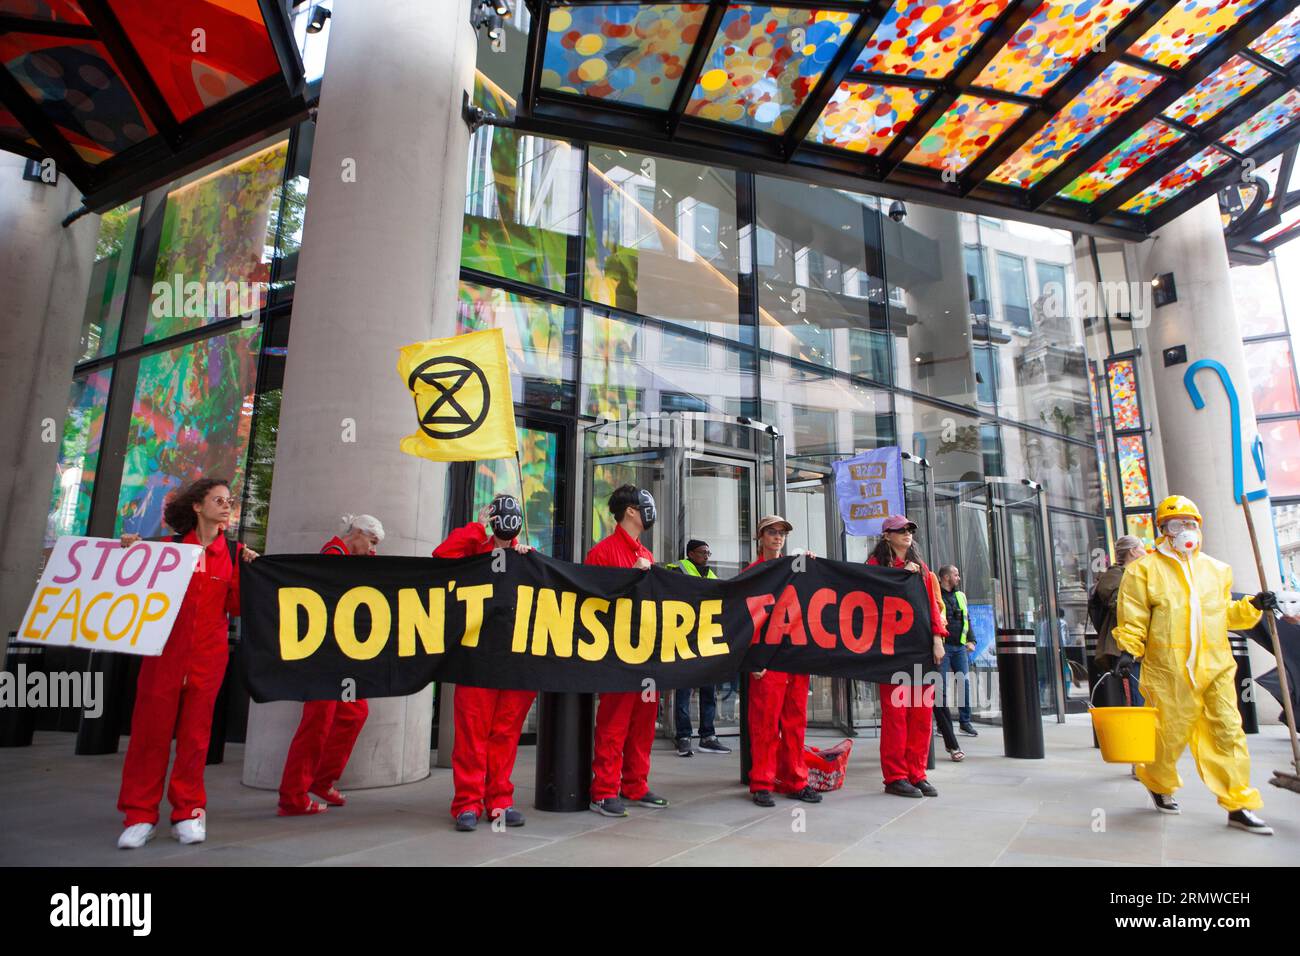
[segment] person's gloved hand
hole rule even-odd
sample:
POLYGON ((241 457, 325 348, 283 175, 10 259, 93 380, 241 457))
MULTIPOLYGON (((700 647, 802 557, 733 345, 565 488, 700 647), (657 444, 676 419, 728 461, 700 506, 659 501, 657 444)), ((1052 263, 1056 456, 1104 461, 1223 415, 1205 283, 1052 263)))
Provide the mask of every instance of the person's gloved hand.
POLYGON ((1279 610, 1279 605, 1276 594, 1272 591, 1268 590, 1262 590, 1252 597, 1252 601, 1256 608, 1264 612, 1279 610))
POLYGON ((1113 670, 1116 675, 1127 680, 1132 674, 1132 669, 1135 663, 1135 659, 1133 655, 1127 652, 1122 652, 1119 656, 1113 670))

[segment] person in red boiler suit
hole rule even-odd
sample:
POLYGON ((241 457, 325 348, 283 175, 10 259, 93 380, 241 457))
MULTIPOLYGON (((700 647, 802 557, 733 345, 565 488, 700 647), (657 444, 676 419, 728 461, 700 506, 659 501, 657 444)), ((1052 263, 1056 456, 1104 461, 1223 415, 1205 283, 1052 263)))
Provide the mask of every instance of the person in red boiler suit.
MULTIPOLYGON (((878 684, 882 714, 880 756, 886 792, 905 797, 938 796, 937 789, 926 780, 926 767, 932 731, 932 715, 935 691, 934 684, 921 685, 878 684)), ((922 574, 930 604, 930 614, 935 665, 942 662, 945 652, 944 641, 948 634, 932 575, 912 541, 917 525, 903 515, 893 515, 884 520, 880 540, 867 560, 868 564, 899 568, 922 574)))
MULTIPOLYGON (((367 701, 317 700, 304 702, 302 717, 287 754, 280 787, 278 814, 282 816, 310 815, 325 811, 330 806, 343 807, 347 801, 335 785, 343 773, 369 712, 367 701), (309 792, 318 795, 325 803, 318 803, 310 799, 309 792)), ((343 516, 344 536, 335 536, 321 548, 321 554, 342 556, 353 555, 373 556, 384 537, 383 525, 371 515, 343 516)))
MULTIPOLYGON (((822 802, 822 795, 808 786, 807 766, 804 753, 809 675, 764 670, 750 673, 748 687, 748 714, 751 760, 749 784, 754 803, 763 807, 774 807, 773 789, 778 789, 790 798, 812 803, 822 802)), ((779 559, 792 525, 779 515, 768 515, 760 520, 756 535, 759 546, 759 557, 744 570, 766 561, 779 559)))
MULTIPOLYGON (((206 840, 206 798, 204 775, 215 702, 225 674, 228 657, 228 615, 239 615, 239 562, 255 560, 257 553, 224 537, 233 504, 228 481, 202 477, 166 504, 163 519, 180 543, 200 545, 204 548, 161 656, 143 658, 139 673, 128 748, 123 768, 118 807, 125 815, 124 829, 117 842, 120 849, 138 849, 155 836, 174 734, 177 749, 167 793, 171 809, 172 835, 185 845, 206 840)), ((120 544, 129 548, 141 539, 137 534, 123 534, 120 544)))
MULTIPOLYGON (((650 808, 665 808, 670 802, 649 790, 648 778, 658 705, 658 693, 650 693, 647 697, 635 692, 600 693, 596 719, 590 809, 606 816, 627 817, 624 799, 650 808)), ((651 492, 624 484, 612 492, 608 507, 617 524, 614 532, 598 543, 588 552, 584 564, 598 566, 649 569, 653 563, 653 555, 640 541, 640 535, 654 524, 658 514, 651 492)))
MULTIPOLYGON (((470 687, 462 684, 456 686, 453 697, 454 735, 452 762, 454 790, 451 812, 457 831, 472 832, 485 811, 492 821, 503 815, 506 827, 525 826, 525 816, 513 806, 513 785, 511 777, 523 724, 536 695, 535 691, 470 687)), ((497 495, 480 513, 477 521, 457 529, 432 553, 435 558, 458 558, 493 552, 497 548, 510 548, 525 554, 530 548, 517 540, 523 526, 521 503, 511 495, 497 495)))

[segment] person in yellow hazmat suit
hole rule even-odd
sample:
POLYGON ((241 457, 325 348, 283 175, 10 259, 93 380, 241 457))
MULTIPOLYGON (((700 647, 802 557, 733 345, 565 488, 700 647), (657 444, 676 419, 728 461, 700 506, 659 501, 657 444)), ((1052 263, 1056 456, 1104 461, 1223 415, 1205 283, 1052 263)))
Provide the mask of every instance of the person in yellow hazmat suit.
POLYGON ((1157 505, 1156 523, 1161 533, 1154 551, 1127 567, 1119 590, 1115 639, 1122 653, 1115 668, 1123 675, 1141 657, 1140 691, 1148 704, 1157 708, 1155 761, 1138 767, 1137 778, 1147 787, 1156 809, 1169 815, 1181 812, 1173 794, 1182 784, 1176 765, 1185 747, 1190 744, 1199 775, 1228 814, 1228 825, 1255 834, 1272 835, 1273 830, 1253 812, 1262 806, 1262 797, 1249 780, 1249 755, 1235 694, 1235 667, 1227 631, 1250 628, 1278 606, 1275 594, 1267 591, 1233 602, 1231 567, 1201 552, 1201 515, 1192 500, 1174 494, 1157 505))

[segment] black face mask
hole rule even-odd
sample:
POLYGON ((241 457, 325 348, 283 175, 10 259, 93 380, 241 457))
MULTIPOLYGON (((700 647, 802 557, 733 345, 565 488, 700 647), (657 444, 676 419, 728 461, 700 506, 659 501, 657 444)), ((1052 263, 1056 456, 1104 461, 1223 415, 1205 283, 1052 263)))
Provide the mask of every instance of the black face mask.
POLYGON ((657 518, 657 510, 654 497, 648 490, 640 489, 638 493, 638 502, 637 506, 645 529, 652 528, 657 518))
POLYGON ((507 541, 514 540, 522 530, 523 516, 521 505, 518 499, 507 494, 494 499, 489 509, 489 522, 494 536, 500 540, 507 541))

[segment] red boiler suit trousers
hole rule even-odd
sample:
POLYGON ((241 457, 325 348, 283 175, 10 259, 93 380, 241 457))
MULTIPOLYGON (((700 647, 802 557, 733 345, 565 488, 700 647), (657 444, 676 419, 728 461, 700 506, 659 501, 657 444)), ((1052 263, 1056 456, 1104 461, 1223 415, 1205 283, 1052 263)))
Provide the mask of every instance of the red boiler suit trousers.
POLYGON ((882 715, 880 743, 880 758, 885 785, 903 779, 913 784, 926 779, 926 769, 932 732, 932 716, 935 692, 934 684, 919 686, 891 684, 878 684, 882 715))
POLYGON ((597 801, 620 796, 629 800, 639 800, 649 791, 648 780, 658 707, 658 694, 651 694, 649 700, 643 700, 641 692, 600 693, 596 719, 591 800, 597 801))
POLYGON ((454 818, 467 811, 492 819, 494 812, 512 807, 514 789, 511 777, 517 753, 520 732, 537 692, 532 691, 491 689, 457 685, 454 694, 454 739, 452 759, 454 790, 451 813, 454 818))
POLYGON ((749 786, 751 792, 772 791, 791 793, 801 791, 807 785, 808 775, 804 753, 809 675, 784 673, 769 670, 761 678, 751 673, 748 686, 748 711, 751 759, 749 786))
POLYGON ((308 802, 308 791, 322 795, 334 786, 343 773, 368 714, 368 703, 363 700, 353 702, 328 700, 304 702, 302 718, 288 750, 280 788, 280 806, 291 809, 302 809, 308 802))

